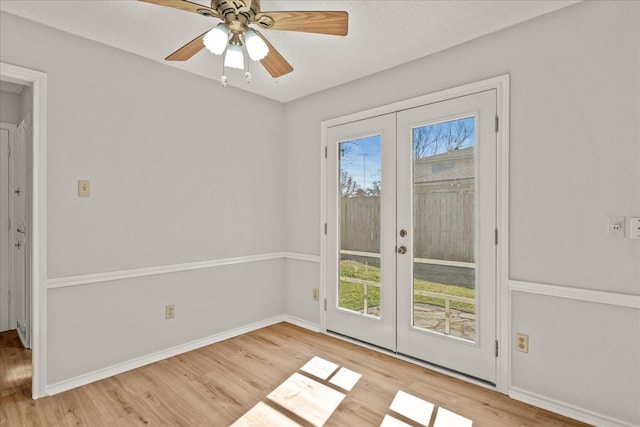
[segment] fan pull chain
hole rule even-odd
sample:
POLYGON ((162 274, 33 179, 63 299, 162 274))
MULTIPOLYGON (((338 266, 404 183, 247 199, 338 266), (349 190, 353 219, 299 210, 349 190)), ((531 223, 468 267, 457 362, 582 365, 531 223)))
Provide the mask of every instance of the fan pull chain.
POLYGON ((221 77, 220 82, 222 87, 226 87, 228 83, 228 80, 225 74, 223 73, 225 72, 224 67, 224 56, 222 62, 221 60, 222 68, 221 77))
POLYGON ((252 75, 250 71, 250 65, 251 61, 249 60, 250 61, 246 61, 247 67, 246 66, 246 71, 244 74, 245 81, 249 84, 250 82, 251 84, 252 75))

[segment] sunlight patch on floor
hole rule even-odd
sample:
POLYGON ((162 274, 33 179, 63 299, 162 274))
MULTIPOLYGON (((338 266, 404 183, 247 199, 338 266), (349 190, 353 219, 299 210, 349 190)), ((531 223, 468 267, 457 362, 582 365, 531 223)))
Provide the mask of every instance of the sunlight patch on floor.
POLYGON ((443 408, 439 408, 437 412, 436 419, 433 427, 472 427, 472 420, 471 420, 453 412, 447 410, 443 408))
POLYGON ((349 393, 362 376, 358 373, 316 356, 299 369, 302 373, 295 373, 269 394, 266 398, 271 403, 260 402, 241 417, 231 426, 236 427, 261 426, 301 426, 299 424, 284 413, 291 413, 294 418, 298 418, 316 426, 323 426, 346 396, 343 392, 337 390, 336 387, 349 393), (282 412, 275 408, 280 407, 282 412))
POLYGON ((328 419, 345 397, 345 394, 298 373, 295 373, 271 393, 267 397, 267 398, 300 417, 316 426, 322 426, 328 419))
POLYGON ((316 356, 314 357, 301 368, 301 370, 321 379, 326 380, 339 366, 336 364, 316 356))
MULTIPOLYGON (((436 410, 435 420, 432 427, 472 427, 473 423, 472 420, 441 407, 437 407, 432 403, 400 390, 397 393, 389 408, 393 412, 405 418, 423 426, 428 427, 433 417, 434 409, 436 410)), ((386 414, 382 422, 381 427, 399 427, 411 425, 391 415, 386 414)))
POLYGON ((263 402, 259 402, 231 426, 236 427, 249 427, 253 426, 274 427, 301 427, 301 425, 295 422, 277 410, 263 402))
POLYGON ((411 425, 399 420, 393 416, 386 414, 382 422, 380 427, 412 427, 411 425))
POLYGON ((431 419, 434 407, 434 404, 402 391, 398 391, 390 407, 391 410, 410 419, 423 426, 428 426, 431 419))
POLYGON ((329 382, 345 390, 350 391, 354 387, 361 377, 361 375, 355 372, 350 370, 343 367, 333 376, 329 382))
MULTIPOLYGON (((259 402, 235 422, 231 427, 276 427, 297 427, 306 422, 316 426, 324 425, 361 378, 361 374, 316 356, 310 360, 275 389, 267 395, 265 401, 259 402)), ((427 427, 472 427, 472 420, 399 389, 390 405, 388 410, 394 414, 386 414, 380 425, 382 427, 404 427, 418 424, 427 427)))

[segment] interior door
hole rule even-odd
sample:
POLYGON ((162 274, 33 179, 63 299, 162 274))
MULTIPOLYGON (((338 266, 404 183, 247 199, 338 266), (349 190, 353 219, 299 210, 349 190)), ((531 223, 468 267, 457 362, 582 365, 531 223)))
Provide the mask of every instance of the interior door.
POLYGON ((9 129, 3 127, 0 130, 0 332, 5 331, 9 329, 9 276, 8 271, 9 267, 8 254, 10 243, 9 231, 7 226, 9 218, 8 202, 9 186, 9 129))
POLYGON ((395 114, 388 114, 329 128, 327 132, 327 249, 326 326, 327 330, 395 351, 396 337, 396 278, 395 235, 396 137, 395 114))
POLYGON ((397 201, 398 223, 398 243, 407 252, 398 255, 397 299, 398 303, 397 351, 492 383, 496 382, 496 248, 495 241, 496 219, 496 90, 491 90, 403 111, 398 113, 397 201))
POLYGON ((28 211, 27 202, 29 191, 27 183, 27 146, 25 136, 25 122, 23 121, 17 129, 11 157, 11 172, 13 176, 12 189, 9 196, 13 199, 11 205, 13 209, 12 220, 12 275, 10 321, 10 327, 18 329, 22 339, 27 347, 27 326, 30 322, 27 317, 26 305, 28 269, 27 255, 29 242, 28 235, 28 211))

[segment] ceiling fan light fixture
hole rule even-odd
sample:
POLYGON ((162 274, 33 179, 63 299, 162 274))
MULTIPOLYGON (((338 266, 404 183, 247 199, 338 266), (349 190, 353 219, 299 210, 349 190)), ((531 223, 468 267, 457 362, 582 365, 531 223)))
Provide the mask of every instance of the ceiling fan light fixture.
POLYGON ((268 47, 264 40, 253 30, 249 29, 244 35, 246 48, 250 58, 254 61, 259 61, 266 57, 269 51, 268 47))
POLYGON ((203 39, 203 42, 206 48, 212 53, 217 55, 221 55, 227 47, 229 38, 229 29, 222 23, 217 26, 208 32, 203 39))
POLYGON ((242 46, 234 44, 229 44, 225 57, 224 62, 224 67, 234 68, 244 70, 244 56, 242 46))

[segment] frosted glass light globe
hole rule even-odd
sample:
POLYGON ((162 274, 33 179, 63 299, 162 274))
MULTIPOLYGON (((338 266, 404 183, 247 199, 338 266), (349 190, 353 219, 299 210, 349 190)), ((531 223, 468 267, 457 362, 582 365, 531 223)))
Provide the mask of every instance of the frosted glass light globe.
POLYGON ((208 32, 203 39, 203 42, 206 48, 212 53, 217 55, 221 55, 227 47, 229 36, 229 30, 224 24, 220 24, 208 32))
POLYGON ((250 58, 254 61, 259 61, 266 57, 269 51, 268 46, 260 36, 252 30, 247 30, 244 35, 246 47, 250 58))

